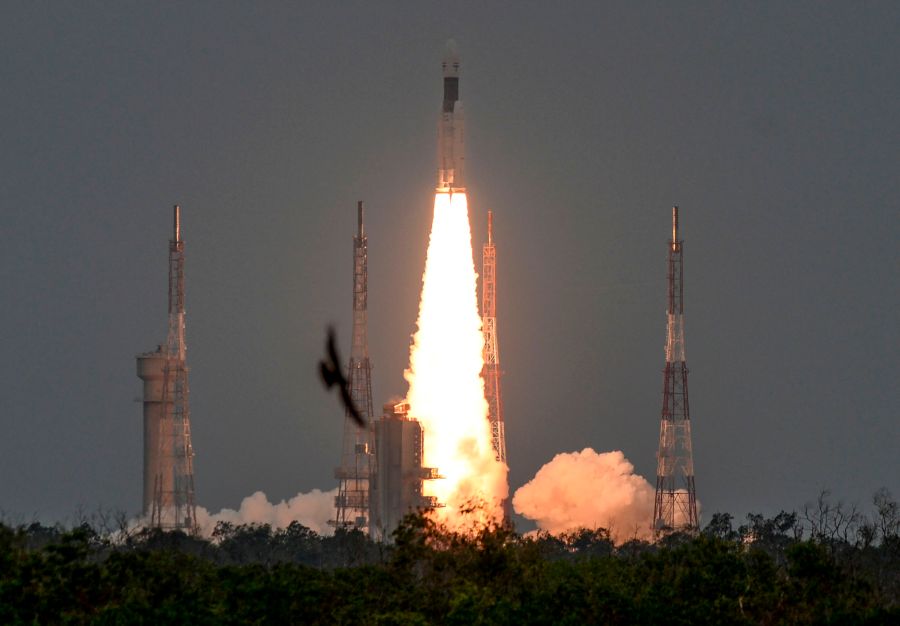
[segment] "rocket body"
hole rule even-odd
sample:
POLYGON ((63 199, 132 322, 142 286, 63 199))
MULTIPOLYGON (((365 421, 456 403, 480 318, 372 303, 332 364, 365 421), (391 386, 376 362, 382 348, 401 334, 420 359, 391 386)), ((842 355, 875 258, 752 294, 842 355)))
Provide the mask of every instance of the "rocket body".
POLYGON ((464 175, 464 121, 462 105, 459 100, 459 73, 460 66, 459 57, 454 43, 451 39, 448 43, 446 52, 442 62, 443 88, 443 99, 438 128, 438 171, 437 192, 465 191, 464 175))

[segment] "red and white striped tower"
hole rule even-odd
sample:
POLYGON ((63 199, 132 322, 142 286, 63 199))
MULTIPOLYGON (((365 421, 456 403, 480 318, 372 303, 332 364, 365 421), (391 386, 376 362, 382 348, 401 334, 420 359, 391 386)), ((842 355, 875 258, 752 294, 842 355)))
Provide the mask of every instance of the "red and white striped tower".
POLYGON ((687 369, 685 359, 683 308, 683 242, 678 239, 678 206, 672 209, 672 238, 668 243, 668 292, 666 360, 664 374, 663 404, 661 418, 653 527, 654 535, 659 536, 673 531, 696 532, 699 527, 694 478, 688 393, 687 369))
POLYGON ((198 531, 194 496, 193 449, 191 441, 191 426, 188 375, 189 370, 186 361, 185 321, 184 241, 181 236, 181 209, 177 204, 174 208, 173 237, 169 243, 168 335, 165 348, 138 357, 138 374, 145 382, 145 515, 150 515, 150 526, 167 530, 180 530, 192 533, 198 531), (148 415, 153 419, 148 420, 147 406, 157 408, 148 415), (147 390, 156 388, 158 393, 148 395, 147 390))
MULTIPOLYGON (((496 304, 496 248, 493 241, 493 225, 492 212, 488 210, 488 238, 483 248, 482 282, 483 286, 482 303, 482 326, 484 338, 483 361, 484 359, 483 376, 485 384, 485 398, 488 404, 488 417, 491 428, 492 443, 497 461, 507 464, 505 437, 505 427, 500 380, 501 373, 497 329, 496 304)), ((503 503, 506 522, 511 520, 511 511, 509 497, 503 503)))

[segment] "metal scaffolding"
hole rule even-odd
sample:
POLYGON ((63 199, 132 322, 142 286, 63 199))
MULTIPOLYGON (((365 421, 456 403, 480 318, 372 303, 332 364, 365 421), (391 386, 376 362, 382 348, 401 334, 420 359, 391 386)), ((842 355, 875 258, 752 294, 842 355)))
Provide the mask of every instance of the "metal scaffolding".
MULTIPOLYGON (((507 459, 505 436, 505 425, 500 381, 501 375, 497 328, 496 305, 496 248, 493 241, 493 223, 492 212, 488 210, 488 238, 483 247, 482 285, 482 327, 484 339, 483 358, 484 364, 482 374, 485 385, 485 398, 488 404, 488 418, 491 429, 491 439, 496 459, 506 465, 507 459)), ((512 519, 511 499, 507 497, 502 503, 505 523, 510 524, 512 519)))
POLYGON ((653 525, 654 535, 659 536, 673 531, 696 532, 699 527, 695 490, 688 394, 687 370, 685 358, 683 308, 683 242, 678 239, 678 206, 672 211, 672 238, 668 245, 668 269, 667 274, 668 292, 666 362, 664 371, 663 400, 661 419, 653 525))
POLYGON ((424 481, 442 479, 437 468, 423 467, 424 457, 424 433, 418 421, 409 415, 409 402, 404 402, 384 404, 382 417, 374 423, 375 442, 378 452, 378 461, 376 469, 372 476, 370 496, 371 508, 370 537, 378 541, 390 541, 393 533, 406 515, 442 507, 436 497, 423 494, 424 481))
POLYGON ((342 448, 341 465, 335 469, 335 476, 339 481, 338 494, 335 498, 336 515, 330 523, 337 528, 351 529, 355 528, 367 533, 370 523, 369 485, 373 475, 375 458, 373 426, 373 408, 371 382, 371 366, 368 355, 367 332, 367 238, 364 231, 363 204, 361 200, 357 205, 358 229, 353 241, 354 274, 353 279, 353 333, 351 354, 348 369, 348 378, 352 400, 359 413, 366 421, 366 427, 359 427, 349 416, 345 416, 342 448))
POLYGON ((144 514, 150 517, 150 526, 167 530, 181 530, 194 533, 197 529, 194 489, 193 458, 194 454, 191 439, 188 369, 186 362, 185 321, 184 243, 181 237, 181 209, 177 204, 174 208, 173 237, 169 245, 168 333, 165 348, 138 357, 139 375, 145 382, 145 457, 144 514))
POLYGON ((491 425, 492 443, 497 460, 507 463, 505 436, 505 429, 500 382, 501 373, 497 332, 496 303, 496 251, 492 235, 492 212, 488 210, 488 240, 483 246, 483 257, 482 280, 483 284, 482 305, 482 319, 484 340, 483 357, 484 361, 483 376, 485 383, 485 397, 488 403, 488 418, 491 425))

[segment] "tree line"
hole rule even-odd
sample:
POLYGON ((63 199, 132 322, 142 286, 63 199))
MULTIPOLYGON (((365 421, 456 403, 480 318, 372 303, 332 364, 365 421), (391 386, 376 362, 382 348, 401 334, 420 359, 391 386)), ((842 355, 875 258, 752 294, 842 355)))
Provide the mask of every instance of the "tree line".
POLYGON ((801 510, 768 517, 752 513, 738 526, 730 514, 716 513, 698 534, 670 534, 653 544, 635 539, 616 545, 606 529, 578 529, 558 537, 536 532, 523 536, 506 527, 494 526, 463 534, 450 532, 425 516, 409 516, 388 545, 370 541, 362 532, 338 530, 333 536, 320 536, 297 522, 282 530, 263 525, 219 524, 209 539, 173 532, 85 522, 72 527, 0 524, 0 624, 341 624, 900 624, 900 508, 887 491, 877 492, 870 513, 830 501, 827 492, 801 510))

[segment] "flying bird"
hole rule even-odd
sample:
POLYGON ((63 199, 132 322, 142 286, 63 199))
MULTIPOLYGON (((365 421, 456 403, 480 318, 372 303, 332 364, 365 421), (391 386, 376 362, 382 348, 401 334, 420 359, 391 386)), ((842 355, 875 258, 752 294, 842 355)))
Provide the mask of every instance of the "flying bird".
POLYGON ((338 386, 341 399, 347 414, 360 428, 364 428, 367 424, 352 400, 348 382, 341 370, 341 361, 337 352, 336 343, 336 334, 333 327, 329 325, 327 334, 326 351, 326 359, 319 361, 320 375, 326 389, 330 389, 334 384, 338 386))

